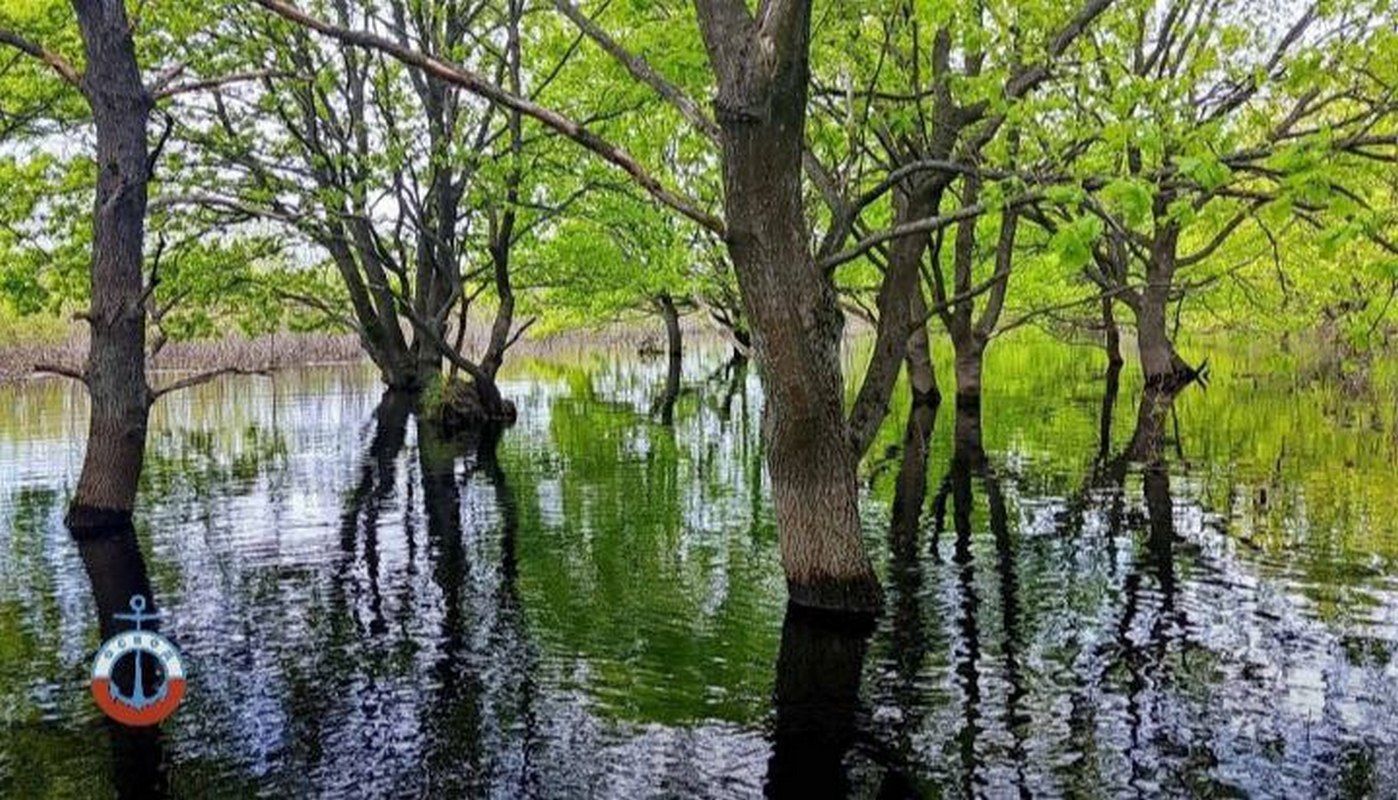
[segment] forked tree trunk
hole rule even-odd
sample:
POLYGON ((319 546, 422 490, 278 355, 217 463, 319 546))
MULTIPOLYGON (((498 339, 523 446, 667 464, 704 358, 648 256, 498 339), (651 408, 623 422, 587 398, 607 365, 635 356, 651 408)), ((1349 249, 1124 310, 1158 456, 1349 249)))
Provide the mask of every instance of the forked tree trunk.
POLYGON ((861 539, 856 468, 843 408, 843 382, 838 350, 844 324, 833 287, 813 259, 803 203, 802 158, 809 66, 810 0, 774 5, 757 21, 740 0, 697 0, 703 35, 719 84, 716 112, 721 131, 727 243, 735 268, 766 397, 763 426, 782 560, 792 602, 809 607, 864 613, 877 611, 882 593, 861 539))
MULTIPOLYGON (((956 304, 943 318, 953 345, 956 383, 956 403, 958 407, 980 407, 984 353, 991 340, 1003 310, 1014 260, 1019 215, 1010 209, 1004 213, 995 251, 995 276, 998 280, 990 289, 984 308, 976 319, 973 299, 968 298, 956 304)), ((972 289, 977 237, 976 221, 972 219, 959 223, 954 248, 954 285, 957 295, 972 289)), ((969 180, 964 204, 973 204, 979 201, 979 183, 969 180)), ((945 290, 939 290, 940 295, 945 295, 945 290)))
POLYGON ((145 377, 144 289, 142 267, 148 176, 147 126, 153 103, 139 72, 124 3, 120 0, 73 0, 88 62, 82 85, 92 110, 96 134, 97 187, 94 208, 91 270, 90 345, 84 374, 91 401, 89 432, 82 471, 66 517, 72 531, 129 524, 142 466, 151 395, 145 377))

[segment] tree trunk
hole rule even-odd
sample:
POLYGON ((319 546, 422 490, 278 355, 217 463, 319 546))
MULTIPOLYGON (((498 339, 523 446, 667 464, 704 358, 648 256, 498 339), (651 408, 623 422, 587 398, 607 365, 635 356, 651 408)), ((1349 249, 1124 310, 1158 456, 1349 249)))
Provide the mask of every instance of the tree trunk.
POLYGON ((1104 331, 1104 342, 1109 364, 1120 365, 1124 361, 1121 350, 1119 329, 1115 320, 1114 307, 1114 299, 1108 296, 1101 299, 1102 322, 1104 331))
MULTIPOLYGON (((850 416, 852 446, 857 457, 863 456, 887 414, 889 401, 899 370, 906 358, 910 341, 909 331, 914 323, 914 303, 908 299, 920 293, 920 269, 928 240, 926 236, 905 236, 894 240, 889 246, 889 266, 877 296, 878 322, 872 354, 850 416)), ((894 194, 895 226, 932 216, 940 205, 941 189, 929 191, 914 187, 910 189, 899 188, 894 194)))
POLYGON ((973 332, 968 338, 954 337, 953 342, 955 353, 954 363, 956 382, 956 398, 958 407, 965 405, 978 406, 980 401, 982 380, 984 345, 973 332))
POLYGON ((669 293, 661 293, 656 299, 666 326, 667 338, 668 365, 665 389, 660 406, 660 414, 662 425, 673 425, 673 413, 679 394, 683 354, 683 342, 678 311, 669 293))
POLYGON ((1099 418, 1099 437, 1098 460, 1099 464, 1104 464, 1109 460, 1111 452, 1112 429, 1115 406, 1119 392, 1120 378, 1122 363, 1118 361, 1113 361, 1108 364, 1105 380, 1105 385, 1099 418))
POLYGON ((1141 290, 1136 306, 1139 351, 1146 385, 1174 391, 1198 377, 1196 371, 1177 354, 1168 332, 1167 310, 1173 286, 1179 232, 1176 223, 1165 224, 1153 243, 1149 261, 1146 266, 1147 285, 1141 290))
POLYGON ((90 344, 85 373, 91 404, 88 440, 81 475, 66 517, 72 531, 129 523, 142 467, 151 394, 145 378, 145 320, 142 260, 149 171, 146 132, 153 101, 140 76, 124 4, 119 0, 74 0, 88 65, 82 84, 92 110, 96 134, 97 189, 95 198, 91 270, 90 344))
POLYGON ((1137 315, 1138 345, 1142 368, 1147 386, 1164 387, 1172 385, 1174 377, 1176 355, 1168 334, 1166 305, 1168 301, 1168 288, 1153 283, 1142 290, 1137 315))
POLYGON ((1143 392, 1138 409, 1137 421, 1131 440, 1123 454, 1128 460, 1152 465, 1163 463, 1166 432, 1166 423, 1179 389, 1167 389, 1148 385, 1143 392))
POLYGON ((783 565, 792 602, 805 606, 861 613, 877 612, 882 594, 861 537, 856 467, 843 410, 843 384, 839 355, 843 321, 833 286, 812 257, 802 192, 802 159, 809 67, 810 0, 775 5, 758 21, 736 0, 697 0, 706 47, 719 82, 716 114, 721 130, 727 243, 735 268, 767 401, 763 425, 783 565))
POLYGON ((1181 388, 1197 377, 1197 372, 1178 354, 1168 333, 1167 314, 1168 292, 1151 287, 1142 292, 1137 315, 1138 343, 1143 372, 1147 386, 1171 390, 1181 388))
POLYGON ((915 287, 911 297, 911 317, 914 321, 924 320, 916 325, 908 340, 905 361, 914 408, 921 406, 930 406, 935 407, 940 404, 941 397, 932 360, 930 338, 926 320, 927 314, 926 303, 920 287, 915 287))

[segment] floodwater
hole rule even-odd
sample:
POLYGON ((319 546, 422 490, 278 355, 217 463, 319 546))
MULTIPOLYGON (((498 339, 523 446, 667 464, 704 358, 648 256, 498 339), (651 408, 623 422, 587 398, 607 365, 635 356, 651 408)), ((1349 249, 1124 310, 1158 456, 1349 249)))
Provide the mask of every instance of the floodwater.
POLYGON ((1212 386, 1165 399, 1144 394, 1129 364, 1113 393, 1099 353, 1046 343, 1016 344, 991 353, 981 413, 909 411, 903 398, 862 468, 866 535, 887 591, 886 611, 869 632, 787 613, 760 445, 758 378, 705 348, 687 357, 677 399, 667 413, 665 362, 600 355, 514 364, 503 389, 520 407, 520 423, 492 442, 442 440, 360 367, 323 367, 220 382, 162 400, 154 414, 134 536, 75 544, 61 523, 81 462, 85 400, 62 381, 0 388, 0 796, 375 797, 1127 796, 1398 797, 1398 440, 1393 393, 1350 398, 1251 353, 1215 354, 1212 386), (87 692, 91 657, 131 588, 147 585, 164 616, 160 629, 184 652, 190 678, 185 703, 157 732, 137 733, 106 723, 87 692))

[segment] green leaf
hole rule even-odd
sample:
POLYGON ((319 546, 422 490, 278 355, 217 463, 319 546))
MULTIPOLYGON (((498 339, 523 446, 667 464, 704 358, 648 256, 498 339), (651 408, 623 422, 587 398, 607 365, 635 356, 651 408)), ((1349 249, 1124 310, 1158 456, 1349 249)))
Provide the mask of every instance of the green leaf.
POLYGON ((1118 178, 1102 189, 1101 194, 1109 209, 1133 226, 1142 224, 1150 218, 1154 198, 1152 187, 1144 181, 1132 178, 1118 178))
POLYGON ((1092 259, 1093 247, 1103 231, 1103 222, 1094 216, 1084 216, 1060 227, 1054 234, 1050 243, 1051 248, 1058 258, 1061 266, 1067 269, 1076 270, 1087 264, 1092 259))

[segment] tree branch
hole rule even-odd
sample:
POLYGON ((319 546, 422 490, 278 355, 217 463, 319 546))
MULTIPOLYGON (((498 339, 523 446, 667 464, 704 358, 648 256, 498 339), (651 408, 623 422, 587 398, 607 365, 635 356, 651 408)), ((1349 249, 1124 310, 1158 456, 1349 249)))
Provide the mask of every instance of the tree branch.
POLYGON ((69 378, 86 385, 87 381, 85 373, 81 370, 62 365, 47 363, 37 363, 33 365, 32 371, 37 374, 51 374, 69 378))
POLYGON ((68 83, 82 91, 82 77, 67 60, 57 53, 51 51, 11 30, 0 28, 0 44, 5 44, 15 48, 26 54, 43 62, 51 68, 68 83))
POLYGON ((255 0, 259 5, 301 26, 318 32, 344 43, 383 52, 399 61, 508 109, 516 111, 538 121, 624 171, 657 202, 675 211, 721 237, 726 234, 723 220, 701 209, 697 202, 669 190, 630 154, 562 114, 506 91, 478 74, 370 33, 350 30, 331 24, 303 12, 295 6, 283 0, 255 0))
POLYGON ((152 403, 165 395, 206 383, 218 377, 231 374, 271 376, 272 368, 250 369, 233 366, 227 366, 189 376, 159 389, 150 389, 148 402, 152 403))
MULTIPOLYGON (((946 214, 916 220, 891 227, 866 236, 850 248, 822 259, 817 265, 827 272, 860 256, 886 242, 907 236, 935 232, 958 222, 976 217, 991 209, 986 203, 977 203, 946 214)), ((1006 208, 1017 207, 1043 199, 1043 195, 1038 192, 1030 192, 1005 201, 1006 208)))
POLYGON ((577 26, 582 32, 627 69, 634 78, 648 86, 677 109, 687 122, 708 138, 717 141, 719 134, 718 126, 693 99, 677 86, 662 76, 643 58, 628 51, 581 11, 572 0, 555 0, 555 7, 577 26))
POLYGON ((154 99, 161 100, 183 94, 218 88, 231 84, 275 78, 285 78, 296 77, 296 73, 282 70, 257 70, 201 80, 170 86, 158 86, 153 93, 154 99))

